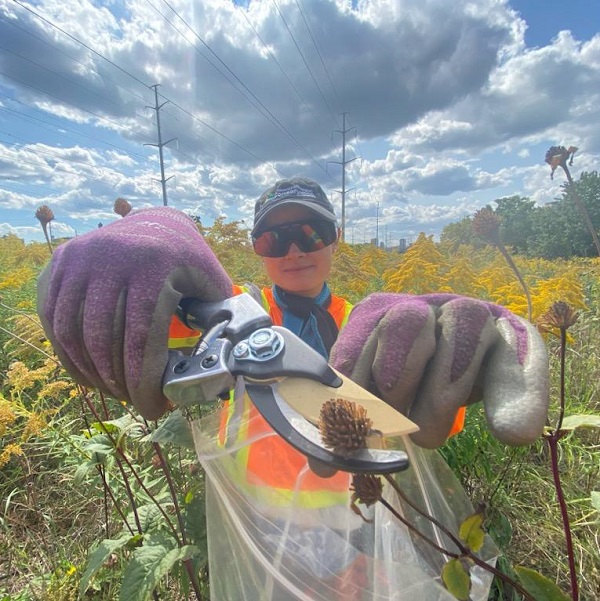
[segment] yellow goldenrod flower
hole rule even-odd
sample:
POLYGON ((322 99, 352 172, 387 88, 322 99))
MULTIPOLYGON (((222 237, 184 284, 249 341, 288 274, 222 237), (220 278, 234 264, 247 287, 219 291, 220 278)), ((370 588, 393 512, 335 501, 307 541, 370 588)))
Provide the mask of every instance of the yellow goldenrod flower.
POLYGON ((44 418, 41 414, 31 413, 28 418, 21 436, 22 441, 25 442, 30 438, 35 436, 39 436, 45 428, 47 424, 44 418))
POLYGON ((0 436, 3 436, 7 431, 9 426, 15 421, 17 416, 12 409, 11 404, 5 398, 0 398, 0 436))
POLYGON ((54 380, 56 381, 51 381, 44 385, 38 394, 38 400, 46 399, 51 400, 59 400, 63 396, 63 392, 71 388, 71 384, 69 382, 62 380, 54 380))
POLYGON ((12 443, 5 446, 0 454, 0 468, 1 468, 8 463, 12 456, 23 456, 23 451, 20 445, 12 443))

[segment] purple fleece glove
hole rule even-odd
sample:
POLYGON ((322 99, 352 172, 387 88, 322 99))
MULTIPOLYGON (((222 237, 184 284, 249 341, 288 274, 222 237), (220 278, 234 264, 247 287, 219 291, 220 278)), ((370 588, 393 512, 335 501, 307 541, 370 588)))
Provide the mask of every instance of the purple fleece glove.
POLYGON ((169 403, 162 393, 161 380, 167 361, 168 329, 179 300, 183 297, 195 297, 209 302, 224 299, 232 295, 232 283, 190 218, 173 208, 163 207, 137 211, 116 222, 72 240, 56 249, 50 263, 38 279, 38 311, 45 331, 63 365, 80 384, 99 389, 117 398, 130 400, 141 414, 148 419, 157 419, 166 409, 169 403))
POLYGON ((532 324, 497 305, 475 299, 448 294, 432 294, 420 296, 378 293, 368 297, 354 308, 331 353, 331 364, 357 383, 369 389, 418 424, 421 430, 410 437, 421 447, 437 448, 446 440, 459 407, 483 400, 486 416, 490 430, 501 442, 514 445, 531 443, 541 434, 547 418, 549 387, 548 362, 545 343, 532 324))

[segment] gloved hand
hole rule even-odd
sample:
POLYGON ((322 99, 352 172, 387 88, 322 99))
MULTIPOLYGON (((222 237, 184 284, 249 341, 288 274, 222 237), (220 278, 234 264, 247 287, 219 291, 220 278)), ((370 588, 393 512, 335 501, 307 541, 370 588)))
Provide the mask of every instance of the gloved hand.
POLYGON ((545 343, 532 324, 496 304, 449 294, 414 295, 377 293, 370 296, 356 306, 332 349, 330 361, 334 367, 387 402, 415 422, 421 429, 410 437, 418 446, 437 449, 446 440, 458 408, 482 400, 490 430, 501 441, 510 445, 529 444, 541 434, 547 418, 549 391, 548 361, 545 343))
POLYGON ((167 362, 169 325, 181 297, 195 297, 209 302, 222 300, 232 295, 232 283, 190 218, 180 211, 166 207, 135 211, 118 221, 72 240, 56 249, 50 262, 38 279, 38 312, 44 329, 60 360, 76 381, 85 386, 96 388, 120 399, 130 400, 145 419, 157 419, 166 409, 169 403, 162 393, 161 380, 167 362))

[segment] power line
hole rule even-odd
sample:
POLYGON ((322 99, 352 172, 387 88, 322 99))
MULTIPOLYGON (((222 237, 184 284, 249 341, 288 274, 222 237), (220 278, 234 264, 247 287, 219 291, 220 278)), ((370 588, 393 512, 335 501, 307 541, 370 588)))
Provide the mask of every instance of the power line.
MULTIPOLYGON (((38 126, 52 132, 57 130, 55 129, 62 129, 69 131, 78 136, 93 140, 98 143, 106 145, 116 149, 123 153, 133 157, 148 161, 148 157, 137 153, 132 152, 109 142, 100 139, 100 138, 76 131, 64 125, 58 125, 51 122, 17 110, 0 106, 0 111, 6 111, 15 114, 19 118, 33 122, 50 125, 53 129, 40 125, 38 126)), ((75 143, 77 140, 62 133, 61 133, 62 137, 73 140, 75 143)), ((9 99, 22 105, 24 104, 15 99, 9 99)))
POLYGON ((272 0, 274 5, 290 36, 303 62, 320 94, 322 99, 333 118, 334 121, 337 125, 337 119, 325 97, 323 92, 316 79, 290 28, 276 1, 277 0, 272 0))
MULTIPOLYGON (((269 120, 287 134, 300 150, 306 154, 319 168, 329 175, 324 167, 297 139, 289 130, 222 59, 216 53, 199 35, 175 9, 171 6, 167 0, 162 0, 177 17, 189 30, 194 36, 217 60, 226 70, 242 87, 250 96, 250 97, 234 85, 230 78, 205 55, 200 50, 194 43, 192 47, 220 73, 228 81, 249 100, 251 104, 269 120)), ((150 0, 146 0, 186 41, 190 42, 175 25, 150 2, 150 0)))
MULTIPOLYGON (((84 90, 93 96, 104 100, 120 108, 119 104, 113 100, 97 93, 97 91, 89 88, 70 78, 65 76, 34 60, 22 55, 0 45, 0 50, 7 52, 39 68, 49 72, 59 78, 67 81, 72 85, 84 90)), ((142 116, 137 114, 136 114, 136 116, 142 116)))
MULTIPOLYGON (((70 34, 63 29, 17 0, 12 0, 29 12, 90 51, 97 56, 104 60, 142 85, 147 89, 150 87, 138 78, 86 44, 76 37, 70 34)), ((285 175, 277 169, 269 162, 260 157, 233 140, 176 103, 171 101, 174 106, 206 127, 262 164, 268 164, 276 171, 285 177, 285 175)), ((41 92, 60 101, 69 104, 105 120, 111 122, 109 119, 101 117, 61 98, 57 97, 34 86, 32 86, 16 78, 6 75, 8 77, 24 85, 41 92)), ((166 21, 170 23, 163 14, 150 3, 149 3, 166 21)), ((183 35, 173 26, 180 35, 183 35)), ((169 99, 161 95, 165 100, 169 99)), ((116 124, 119 128, 121 124, 116 124)))
MULTIPOLYGON (((296 5, 301 15, 306 27, 312 42, 322 65, 325 73, 333 90, 335 96, 341 111, 343 106, 338 94, 335 86, 329 72, 312 32, 308 22, 298 0, 295 0, 296 5)), ((334 119, 337 125, 337 120, 334 115, 334 119)))
POLYGON ((118 129, 122 129, 122 125, 119 123, 75 104, 65 99, 50 93, 38 87, 25 82, 18 78, 1 71, 0 74, 1 75, 19 83, 24 86, 30 88, 75 108, 80 111, 88 113, 101 120, 115 125, 118 129))
POLYGON ((150 86, 134 75, 98 52, 74 36, 41 15, 18 0, 12 0, 26 10, 53 27, 74 41, 80 44, 97 56, 101 58, 129 77, 133 79, 146 88, 150 86))
POLYGON ((306 106, 318 122, 319 119, 318 115, 313 110, 310 104, 306 101, 284 69, 283 67, 271 50, 267 43, 262 38, 248 17, 247 11, 237 5, 237 10, 241 11, 248 24, 265 49, 269 56, 275 63, 292 89, 296 94, 304 106, 306 106))
POLYGON ((104 79, 106 79, 112 83, 117 87, 145 102, 146 99, 132 90, 121 85, 104 73, 101 73, 90 67, 89 64, 84 63, 61 48, 49 42, 38 35, 22 27, 13 21, 9 21, 3 18, 0 20, 9 25, 20 30, 29 36, 34 38, 77 63, 87 70, 97 74, 104 79))
MULTIPOLYGON (((105 56, 78 38, 18 0, 13 0, 16 4, 88 50, 146 88, 150 87, 138 77, 105 56)), ((276 172, 285 177, 287 176, 269 162, 265 160, 224 134, 175 102, 171 101, 174 106, 218 135, 262 164, 269 164, 276 172)), ((120 128, 120 124, 86 109, 80 107, 59 97, 37 87, 26 83, 20 79, 5 73, 5 76, 25 86, 40 92, 78 109, 93 115, 99 119, 115 124, 120 128)), ((307 154, 316 165, 328 175, 326 170, 297 140, 269 110, 265 105, 261 103, 265 110, 281 127, 303 152, 307 154)), ((233 72, 189 26, 182 18, 182 20, 186 25, 206 46, 223 65, 231 72, 233 76, 237 77, 233 72)), ((181 34, 167 18, 154 7, 157 12, 181 34)), ((165 3, 179 16, 166 1, 165 3)), ((48 44, 63 52, 53 45, 46 42, 48 44)), ((198 48, 194 44, 194 48, 199 52, 198 48)), ((245 85, 238 77, 241 85, 245 85)), ((200 53, 207 61, 207 57, 200 53)), ((247 86, 248 92, 252 93, 247 86)), ((170 100, 162 95, 165 99, 170 100)), ((255 97, 259 103, 259 99, 255 97)), ((213 66, 217 67, 211 62, 213 66)))
MULTIPOLYGON (((270 166, 284 177, 288 177, 281 172, 273 165, 270 162, 266 161, 251 151, 230 138, 183 107, 173 101, 169 101, 173 106, 178 108, 182 112, 209 129, 213 132, 250 156, 254 158, 259 162, 270 166)), ((168 100, 165 96, 161 95, 162 98, 168 100)))

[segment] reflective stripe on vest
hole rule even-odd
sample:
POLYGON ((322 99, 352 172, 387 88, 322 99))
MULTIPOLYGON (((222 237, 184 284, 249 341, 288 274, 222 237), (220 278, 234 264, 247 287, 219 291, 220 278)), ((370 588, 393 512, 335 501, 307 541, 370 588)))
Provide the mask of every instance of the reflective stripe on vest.
POLYGON ((200 335, 198 331, 190 328, 183 324, 176 316, 172 316, 169 332, 168 348, 172 349, 189 348, 194 347, 198 340, 200 335))

